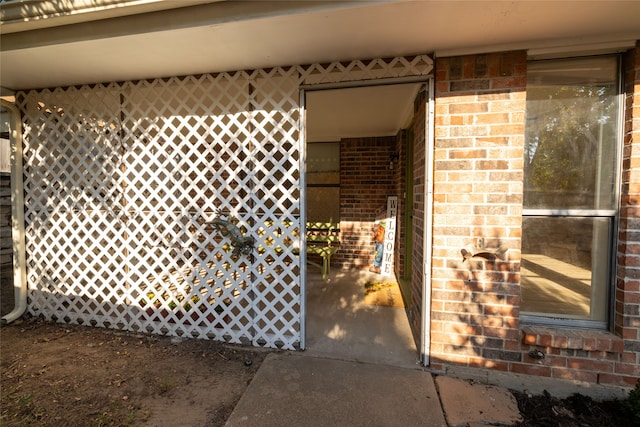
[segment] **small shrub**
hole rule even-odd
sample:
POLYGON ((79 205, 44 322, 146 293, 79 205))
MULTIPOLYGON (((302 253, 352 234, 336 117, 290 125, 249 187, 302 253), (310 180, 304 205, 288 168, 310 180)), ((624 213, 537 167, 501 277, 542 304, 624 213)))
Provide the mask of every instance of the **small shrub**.
POLYGON ((173 387, 173 383, 170 379, 166 378, 165 378, 159 382, 159 390, 160 388, 159 394, 163 394, 168 392, 173 387))
POLYGON ((630 392, 628 397, 625 403, 626 408, 635 419, 639 426, 640 424, 640 380, 630 392))

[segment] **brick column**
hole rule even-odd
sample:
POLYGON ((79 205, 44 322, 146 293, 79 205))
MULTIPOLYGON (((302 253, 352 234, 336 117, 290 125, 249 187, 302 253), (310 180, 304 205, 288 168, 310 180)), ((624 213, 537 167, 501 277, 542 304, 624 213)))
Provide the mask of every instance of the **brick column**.
POLYGON ((620 360, 616 365, 614 374, 601 375, 600 382, 604 382, 630 386, 634 386, 640 375, 640 41, 634 49, 628 52, 625 57, 625 118, 622 175, 622 190, 619 231, 618 262, 615 302, 615 333, 623 338, 623 350, 620 360))
POLYGON ((519 51, 437 59, 436 65, 436 94, 434 202, 431 359, 434 367, 446 363, 509 370, 512 363, 521 363, 519 319, 520 292, 519 271, 523 186, 524 119, 526 98, 526 53, 519 51), (477 245, 493 250, 501 246, 509 248, 504 260, 487 261, 480 259, 464 260, 461 250, 469 245, 477 245))

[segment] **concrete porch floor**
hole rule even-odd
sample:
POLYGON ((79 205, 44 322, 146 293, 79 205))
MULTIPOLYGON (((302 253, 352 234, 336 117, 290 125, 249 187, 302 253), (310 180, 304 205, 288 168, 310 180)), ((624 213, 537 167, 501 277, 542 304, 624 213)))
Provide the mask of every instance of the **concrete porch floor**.
POLYGON ((327 280, 322 280, 321 275, 312 270, 307 272, 307 307, 306 354, 312 356, 412 368, 419 367, 419 355, 410 328, 405 308, 374 306, 364 304, 364 284, 370 280, 395 281, 395 277, 386 277, 363 270, 347 271, 334 269, 327 280))

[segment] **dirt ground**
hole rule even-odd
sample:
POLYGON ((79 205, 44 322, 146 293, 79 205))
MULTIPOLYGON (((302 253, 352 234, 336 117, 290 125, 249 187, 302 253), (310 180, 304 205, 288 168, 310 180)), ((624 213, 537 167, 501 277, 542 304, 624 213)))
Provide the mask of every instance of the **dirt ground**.
MULTIPOLYGON (((0 426, 179 426, 223 426, 269 351, 200 340, 183 340, 94 328, 47 323, 36 318, 0 327, 0 426)), ((534 396, 514 392, 523 420, 520 427, 637 426, 639 420, 624 402, 597 402, 580 395, 560 400, 550 395, 534 396)), ((640 417, 637 404, 635 409, 640 417)))
POLYGON ((257 349, 232 346, 205 340, 182 340, 86 327, 46 323, 35 319, 0 327, 0 359, 1 377, 0 426, 218 426, 224 424, 268 352, 257 349))
POLYGON ((519 423, 517 427, 636 427, 640 425, 640 420, 623 401, 607 401, 603 402, 595 401, 587 396, 577 394, 564 399, 558 399, 548 394, 536 396, 529 396, 525 394, 514 392, 520 411, 523 416, 523 422, 519 423))

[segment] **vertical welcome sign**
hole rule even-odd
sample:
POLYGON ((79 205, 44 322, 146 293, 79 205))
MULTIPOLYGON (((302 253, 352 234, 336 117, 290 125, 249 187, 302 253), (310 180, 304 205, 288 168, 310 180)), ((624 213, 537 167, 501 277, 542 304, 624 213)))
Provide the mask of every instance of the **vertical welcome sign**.
POLYGON ((387 201, 387 214, 384 241, 383 261, 381 271, 385 275, 394 275, 394 270, 393 266, 394 260, 394 252, 396 233, 397 204, 398 200, 397 196, 388 196, 387 201))

